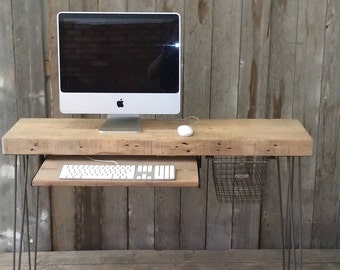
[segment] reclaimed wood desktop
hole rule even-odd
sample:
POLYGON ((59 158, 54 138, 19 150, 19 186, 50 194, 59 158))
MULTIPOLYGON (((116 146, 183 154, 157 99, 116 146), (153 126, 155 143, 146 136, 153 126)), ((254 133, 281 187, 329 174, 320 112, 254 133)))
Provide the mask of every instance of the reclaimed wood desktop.
POLYGON ((3 154, 28 155, 124 155, 135 156, 139 155, 150 156, 212 156, 216 155, 243 156, 312 156, 312 139, 298 120, 284 119, 260 119, 200 120, 199 124, 194 127, 194 135, 190 137, 180 137, 177 133, 177 127, 185 121, 157 120, 142 120, 143 133, 99 133, 98 128, 104 123, 103 119, 75 119, 21 119, 3 136, 2 141, 3 154))
MULTIPOLYGON (((190 137, 180 137, 177 133, 177 127, 181 124, 190 123, 189 119, 185 121, 173 120, 142 120, 143 133, 101 133, 97 130, 105 120, 101 119, 70 119, 20 119, 2 138, 2 150, 4 154, 29 156, 30 155, 40 155, 46 157, 45 161, 37 174, 38 178, 34 185, 64 185, 57 178, 58 169, 62 161, 66 161, 88 155, 107 156, 113 156, 121 158, 145 160, 150 159, 182 160, 178 168, 182 169, 183 183, 177 182, 178 186, 198 186, 198 172, 194 165, 197 157, 204 156, 268 156, 277 157, 278 181, 281 218, 281 226, 283 257, 283 269, 290 264, 290 257, 285 257, 286 240, 294 237, 293 226, 289 219, 293 217, 294 205, 288 204, 289 214, 284 223, 281 194, 280 157, 285 158, 290 165, 287 182, 292 195, 294 176, 294 157, 304 157, 311 156, 313 151, 313 140, 299 121, 292 119, 228 119, 200 120, 198 124, 194 126, 194 135, 190 137), (284 236, 284 224, 288 230, 291 234, 284 236), (192 176, 193 181, 184 183, 185 179, 192 176), (188 168, 191 173, 185 172, 188 168)), ((301 235, 302 231, 301 224, 302 211, 301 202, 301 179, 298 179, 298 189, 299 198, 297 202, 299 229, 300 265, 302 270, 301 235)), ((78 186, 91 185, 115 185, 114 183, 102 182, 95 184, 87 182, 73 181, 70 185, 78 186)), ((287 240, 289 249, 294 245, 287 240)), ((135 185, 133 181, 128 184, 135 185)), ((144 186, 150 186, 149 182, 144 186)), ((151 185, 157 186, 157 182, 151 185)), ((139 182, 139 186, 144 184, 139 182)))

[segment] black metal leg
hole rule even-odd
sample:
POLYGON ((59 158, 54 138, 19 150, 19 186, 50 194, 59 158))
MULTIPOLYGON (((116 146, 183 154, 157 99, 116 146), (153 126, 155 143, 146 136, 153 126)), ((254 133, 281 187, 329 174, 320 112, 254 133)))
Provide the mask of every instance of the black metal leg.
POLYGON ((21 269, 22 256, 24 247, 24 236, 26 232, 27 242, 28 265, 30 270, 31 270, 31 257, 30 242, 29 215, 28 192, 28 174, 29 156, 23 156, 19 160, 18 156, 15 156, 15 165, 14 198, 14 212, 13 247, 13 270, 21 269), (16 257, 17 249, 16 243, 17 239, 18 212, 18 200, 22 201, 22 213, 20 217, 21 218, 19 243, 18 258, 16 257), (18 196, 18 185, 19 179, 20 177, 21 197, 18 196), (20 166, 17 165, 20 164, 20 166))
POLYGON ((36 211, 35 216, 36 214, 35 224, 36 228, 35 229, 35 239, 34 258, 34 270, 38 269, 37 268, 37 257, 38 239, 38 226, 39 208, 39 201, 40 189, 41 188, 37 187, 37 192, 36 207, 36 211))
POLYGON ((27 188, 25 176, 25 167, 24 160, 22 157, 20 160, 20 173, 21 183, 21 187, 23 187, 23 192, 21 192, 21 199, 23 196, 23 202, 21 220, 20 238, 19 245, 19 250, 18 265, 18 269, 20 270, 21 268, 21 264, 23 248, 23 243, 24 229, 26 212, 27 200, 27 188))
POLYGON ((302 270, 302 183, 301 164, 301 157, 299 157, 298 160, 298 170, 299 168, 298 175, 298 196, 299 214, 299 258, 300 270, 302 270))
POLYGON ((31 270, 31 252, 30 245, 31 239, 30 241, 29 215, 28 193, 28 182, 29 158, 28 156, 24 156, 24 171, 25 189, 25 196, 24 194, 25 199, 26 211, 25 210, 26 215, 22 218, 25 218, 26 226, 27 248, 28 260, 29 267, 29 270, 31 270))
POLYGON ((282 256, 283 266, 283 270, 285 270, 285 263, 286 259, 285 258, 285 243, 284 224, 283 209, 282 196, 282 192, 281 177, 280 160, 277 156, 277 164, 278 182, 279 199, 280 209, 280 222, 281 232, 282 250, 282 256))
MULTIPOLYGON (((289 251, 289 259, 292 254, 293 257, 294 269, 296 269, 296 263, 295 242, 295 237, 294 216, 294 168, 295 170, 294 162, 294 158, 288 157, 287 159, 289 178, 288 184, 287 201, 287 205, 289 218, 286 219, 289 220, 289 229, 290 233, 286 236, 290 238, 289 251)), ((290 259, 287 263, 289 264, 288 269, 290 269, 290 259)))
POLYGON ((18 157, 19 156, 15 155, 15 163, 14 167, 15 171, 14 180, 14 219, 13 238, 13 270, 17 269, 16 268, 16 238, 17 220, 17 200, 18 174, 18 167, 17 165, 18 161, 18 157))
POLYGON ((293 263, 294 269, 297 269, 297 265, 299 265, 299 269, 302 269, 302 195, 301 172, 301 168, 300 157, 299 160, 298 167, 299 167, 297 187, 298 188, 297 195, 297 199, 298 200, 294 201, 294 185, 296 172, 295 171, 295 162, 296 162, 294 157, 287 157, 288 178, 287 185, 287 198, 285 216, 285 221, 283 213, 282 192, 281 169, 280 163, 280 159, 281 158, 277 157, 278 185, 279 186, 280 214, 282 246, 282 253, 283 269, 290 269, 291 265, 291 257, 293 257, 293 263), (294 209, 296 206, 298 210, 297 215, 298 213, 298 240, 299 250, 298 261, 297 258, 295 235, 295 214, 294 209), (289 251, 286 257, 286 249, 289 251))
POLYGON ((291 213, 291 218, 295 217, 294 208, 297 209, 297 216, 298 214, 297 225, 292 220, 292 226, 296 225, 298 230, 298 240, 299 241, 295 242, 295 234, 293 230, 291 236, 293 241, 292 244, 294 260, 294 269, 302 269, 302 264, 303 266, 302 259, 302 186, 301 163, 301 157, 297 157, 298 165, 298 173, 295 172, 295 168, 296 158, 292 157, 291 160, 290 183, 291 181, 291 209, 292 215, 291 213), (296 181, 297 193, 295 205, 293 199, 293 185, 296 181), (298 247, 299 252, 296 251, 296 242, 299 248, 298 247))

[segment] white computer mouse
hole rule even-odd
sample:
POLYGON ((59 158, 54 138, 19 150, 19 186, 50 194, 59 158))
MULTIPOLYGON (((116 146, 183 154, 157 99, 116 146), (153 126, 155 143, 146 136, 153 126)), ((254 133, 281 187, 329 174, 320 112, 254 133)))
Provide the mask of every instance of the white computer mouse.
POLYGON ((177 131, 179 135, 184 137, 188 137, 193 135, 193 130, 191 126, 187 125, 180 125, 177 129, 177 131))

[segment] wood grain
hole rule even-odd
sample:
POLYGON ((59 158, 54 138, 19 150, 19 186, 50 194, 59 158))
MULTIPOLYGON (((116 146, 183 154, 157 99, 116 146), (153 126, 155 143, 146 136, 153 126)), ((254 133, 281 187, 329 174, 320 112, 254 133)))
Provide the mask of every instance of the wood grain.
MULTIPOLYGON (((297 40, 298 10, 298 1, 291 0, 284 3, 276 1, 272 1, 272 8, 271 15, 273 19, 271 21, 271 44, 269 68, 268 89, 268 108, 267 115, 271 118, 291 118, 293 112, 295 65, 297 40)), ((278 185, 277 176, 277 166, 276 162, 269 163, 269 171, 267 181, 267 187, 264 195, 266 199, 263 202, 261 212, 261 233, 260 246, 263 248, 279 248, 281 242, 277 227, 272 224, 280 224, 280 217, 278 185)), ((288 176, 286 160, 284 159, 279 162, 282 168, 282 178, 286 180, 288 176)), ((283 209, 286 209, 286 201, 287 185, 282 186, 283 205, 283 209)))
MULTIPOLYGON (((16 120, 11 117, 19 118, 24 116, 31 117, 46 117, 45 102, 45 91, 43 49, 42 19, 39 15, 42 11, 42 7, 40 2, 32 1, 17 1, 11 5, 11 12, 5 16, 11 16, 13 21, 12 26, 12 34, 13 40, 12 49, 5 53, 13 52, 12 56, 14 62, 13 75, 15 79, 15 88, 9 89, 15 96, 16 101, 13 107, 8 111, 13 114, 7 119, 16 120), (27 28, 28 24, 32 27, 27 28)), ((41 198, 38 221, 39 221, 38 227, 41 233, 42 239, 46 238, 46 241, 39 241, 42 250, 49 250, 51 245, 50 236, 50 222, 49 215, 45 215, 50 211, 49 198, 49 191, 45 189, 41 189, 41 198)), ((34 211, 36 204, 36 191, 28 186, 28 195, 31 199, 29 202, 29 219, 34 219, 35 215, 34 211)), ((28 177, 32 177, 40 165, 40 161, 39 157, 32 157, 29 161, 28 177)), ((33 224, 31 224, 31 236, 33 240, 35 235, 33 224)), ((19 169, 21 170, 23 166, 23 162, 19 162, 19 169)), ((10 77, 5 77, 5 83, 10 77)), ((20 210, 21 204, 18 208, 20 210)), ((27 246, 31 244, 27 243, 27 246)))
POLYGON ((298 120, 282 119, 234 119, 200 120, 199 124, 194 127, 194 135, 190 137, 181 137, 177 135, 177 126, 183 121, 174 121, 146 120, 142 121, 143 129, 142 133, 123 134, 119 133, 100 133, 98 129, 104 120, 100 119, 20 119, 2 138, 2 150, 4 154, 83 155, 150 155, 173 156, 200 156, 223 155, 252 155, 275 156, 310 156, 312 152, 312 144, 313 140, 298 120))
MULTIPOLYGON (((270 45, 270 19, 271 1, 263 1, 244 1, 242 7, 242 18, 241 23, 242 31, 240 39, 240 59, 239 84, 237 106, 237 118, 265 118, 265 113, 267 92, 268 68, 270 45)), ((253 248, 258 248, 258 241, 260 222, 260 204, 247 204, 234 202, 232 211, 233 223, 232 234, 232 248, 238 248, 242 247, 253 248), (247 239, 243 236, 247 234, 247 239)))
MULTIPOLYGON (((242 1, 232 0, 230 1, 215 1, 213 8, 213 29, 212 52, 211 94, 210 107, 210 117, 214 119, 217 118, 235 118, 237 114, 239 93, 240 53, 241 32, 242 20, 242 1)), ((213 178, 211 170, 211 166, 209 166, 207 205, 207 228, 206 249, 222 249, 231 248, 232 242, 233 221, 232 218, 233 205, 220 203, 217 201, 213 178)))
MULTIPOLYGON (((0 109, 0 134, 4 135, 17 120, 16 99, 15 76, 14 69, 15 71, 13 39, 13 22, 11 14, 11 2, 7 1, 2 3, 0 11, 0 33, 1 37, 0 42, 0 101, 1 104, 0 109)), ((12 230, 14 217, 14 202, 13 197, 14 185, 10 184, 13 182, 15 167, 15 158, 11 156, 0 155, 0 190, 2 195, 0 197, 0 210, 2 214, 0 220, 0 231, 12 230)), ((0 246, 0 251, 9 251, 12 249, 13 241, 13 235, 8 235, 0 246)))
MULTIPOLYGON (((340 40, 338 34, 340 30, 340 18, 337 12, 340 8, 339 1, 328 1, 327 10, 323 9, 323 16, 325 11, 327 11, 324 30, 318 29, 321 33, 325 31, 324 63, 322 74, 318 66, 312 66, 313 70, 318 76, 315 80, 322 83, 321 90, 320 109, 318 126, 318 130, 312 130, 316 133, 317 138, 316 167, 316 171, 312 229, 311 233, 312 247, 315 248, 329 246, 339 248, 340 244, 340 234, 339 230, 340 226, 340 180, 339 155, 340 139, 339 135, 340 127, 340 105, 339 107, 340 93, 338 90, 339 78, 340 67, 338 63, 340 59, 338 53, 340 46, 340 40)), ((320 60, 321 48, 321 44, 317 43, 318 47, 312 47, 308 49, 313 52, 317 50, 320 60)), ((312 96, 311 101, 307 106, 312 106, 313 102, 318 97, 312 96)), ((311 206, 306 204, 305 207, 310 210, 311 206)), ((319 39, 314 42, 322 42, 319 39)), ((311 12, 309 6, 307 11, 311 12)))
MULTIPOLYGON (((154 251, 150 250, 128 251, 121 251, 117 250, 113 251, 88 251, 66 252, 38 252, 38 269, 50 269, 56 268, 62 270, 84 270, 93 269, 105 270, 109 269, 128 270, 142 269, 140 270, 154 269, 171 270, 169 269, 196 270, 208 270, 212 269, 217 270, 256 270, 260 269, 265 270, 278 270, 282 269, 282 262, 281 251, 278 249, 255 250, 244 249, 218 251, 208 250, 203 251, 195 250, 180 250, 154 251)), ((334 270, 339 269, 340 261, 339 262, 340 252, 338 249, 320 249, 316 250, 303 250, 304 258, 303 270, 334 270)), ((0 256, 0 270, 8 270, 12 269, 12 257, 10 253, 2 253, 0 256)), ((23 267, 28 268, 27 253, 23 253, 23 267)))

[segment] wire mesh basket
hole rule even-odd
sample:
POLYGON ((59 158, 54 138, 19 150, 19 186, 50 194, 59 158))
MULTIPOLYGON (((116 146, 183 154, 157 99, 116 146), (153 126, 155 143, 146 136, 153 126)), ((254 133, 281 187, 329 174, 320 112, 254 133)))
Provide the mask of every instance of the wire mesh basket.
POLYGON ((266 157, 253 156, 249 157, 243 156, 220 156, 212 158, 213 176, 217 200, 222 203, 238 202, 261 203, 266 181, 268 169, 268 158, 266 157))

